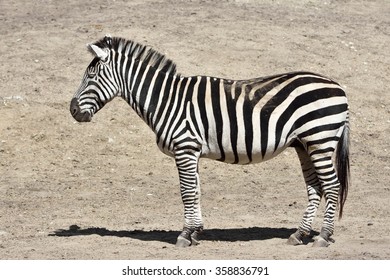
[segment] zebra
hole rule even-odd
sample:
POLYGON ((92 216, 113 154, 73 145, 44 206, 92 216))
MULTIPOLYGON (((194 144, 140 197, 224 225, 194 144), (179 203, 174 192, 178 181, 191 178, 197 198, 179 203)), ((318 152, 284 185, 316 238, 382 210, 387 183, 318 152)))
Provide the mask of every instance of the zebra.
POLYGON ((174 62, 149 46, 117 37, 106 36, 96 42, 86 46, 94 58, 86 69, 81 83, 70 103, 70 114, 79 122, 88 122, 106 103, 119 96, 124 99, 155 133, 158 147, 165 154, 174 158, 179 176, 181 198, 184 205, 184 227, 177 239, 176 246, 183 247, 199 244, 203 225, 200 202, 201 193, 198 163, 200 158, 207 158, 234 164, 246 164, 262 162, 275 157, 288 147, 293 147, 297 153, 307 188, 308 204, 297 230, 288 238, 287 243, 293 245, 303 244, 303 238, 310 234, 312 223, 323 196, 325 201, 325 210, 321 231, 314 238, 313 247, 327 247, 333 242, 334 222, 337 208, 341 219, 348 192, 349 180, 349 108, 344 89, 333 80, 311 72, 293 72, 245 80, 234 80, 205 76, 185 76, 178 73, 174 62))

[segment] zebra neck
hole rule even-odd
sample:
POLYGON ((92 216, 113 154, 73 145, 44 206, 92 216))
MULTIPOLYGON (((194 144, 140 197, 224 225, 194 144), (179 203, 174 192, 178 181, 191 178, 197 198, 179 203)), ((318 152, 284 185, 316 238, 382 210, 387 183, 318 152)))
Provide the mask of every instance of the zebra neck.
POLYGON ((171 97, 173 91, 176 91, 177 85, 182 77, 163 72, 149 65, 144 65, 141 63, 133 66, 135 68, 131 74, 130 72, 131 78, 127 85, 127 93, 123 97, 127 102, 144 121, 155 131, 161 117, 167 113, 165 104, 168 102, 172 102, 171 97))

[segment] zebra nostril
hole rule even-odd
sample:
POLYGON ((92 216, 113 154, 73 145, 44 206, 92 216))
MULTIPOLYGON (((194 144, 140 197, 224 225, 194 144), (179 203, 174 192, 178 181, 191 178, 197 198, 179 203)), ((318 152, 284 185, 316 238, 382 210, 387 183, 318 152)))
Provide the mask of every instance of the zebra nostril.
POLYGON ((78 102, 77 99, 73 98, 70 105, 70 114, 71 112, 72 116, 76 116, 78 114, 79 110, 78 102))

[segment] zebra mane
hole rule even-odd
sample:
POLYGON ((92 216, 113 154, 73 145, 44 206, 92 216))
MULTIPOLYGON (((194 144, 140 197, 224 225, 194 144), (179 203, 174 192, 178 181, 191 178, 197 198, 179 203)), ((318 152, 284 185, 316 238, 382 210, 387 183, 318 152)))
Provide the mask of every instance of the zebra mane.
MULTIPOLYGON (((160 70, 165 73, 169 73, 173 75, 177 74, 176 71, 176 65, 171 60, 167 58, 162 54, 148 46, 129 40, 117 37, 111 37, 107 36, 102 39, 94 43, 93 44, 101 48, 107 48, 121 54, 133 59, 141 61, 146 64, 160 70)), ((93 53, 93 52, 89 46, 89 51, 93 53)))

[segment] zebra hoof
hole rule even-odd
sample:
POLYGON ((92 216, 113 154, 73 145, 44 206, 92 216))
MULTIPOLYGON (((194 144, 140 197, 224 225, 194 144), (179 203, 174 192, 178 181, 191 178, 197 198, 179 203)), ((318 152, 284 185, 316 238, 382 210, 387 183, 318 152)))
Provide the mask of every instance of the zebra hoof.
POLYGON ((287 241, 288 246, 289 245, 293 245, 294 246, 303 244, 302 240, 296 236, 295 232, 293 235, 292 233, 287 241))
POLYGON ((318 236, 314 238, 315 240, 312 246, 315 247, 327 247, 331 244, 329 242, 322 237, 320 236, 318 236))
POLYGON ((176 247, 183 248, 191 246, 191 241, 180 235, 181 236, 178 236, 176 244, 176 247))
POLYGON ((194 231, 191 235, 191 245, 199 245, 200 243, 198 235, 199 232, 198 231, 194 231))
POLYGON ((199 240, 199 235, 203 230, 203 228, 201 227, 194 229, 190 229, 185 227, 183 230, 183 232, 178 236, 176 244, 176 247, 186 247, 198 245, 200 243, 199 240))

